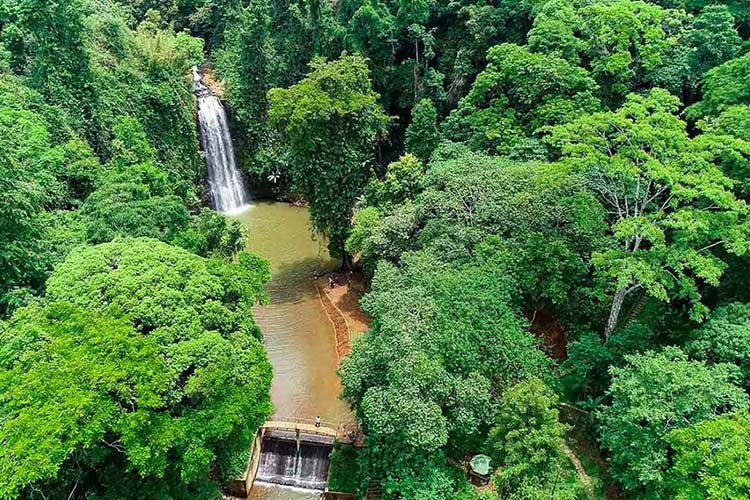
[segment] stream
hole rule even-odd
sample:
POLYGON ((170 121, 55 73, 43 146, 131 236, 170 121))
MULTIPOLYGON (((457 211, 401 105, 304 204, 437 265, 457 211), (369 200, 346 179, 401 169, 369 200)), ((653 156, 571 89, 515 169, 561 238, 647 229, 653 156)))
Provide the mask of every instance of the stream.
MULTIPOLYGON (((280 202, 258 202, 250 204, 242 174, 237 166, 226 112, 220 100, 203 82, 203 76, 196 67, 193 71, 193 87, 197 102, 200 144, 207 164, 206 188, 214 208, 238 220, 247 228, 249 235, 247 249, 269 260, 272 276, 267 288, 270 304, 255 308, 255 319, 263 333, 265 348, 273 368, 271 395, 275 410, 271 420, 294 421, 299 419, 313 423, 318 415, 325 425, 337 429, 339 424, 352 419, 348 407, 339 397, 341 386, 335 370, 338 364, 334 327, 323 308, 314 279, 315 275, 335 270, 336 263, 329 258, 324 239, 313 237, 307 209, 280 202)), ((298 446, 293 454, 284 443, 277 443, 276 447, 269 450, 263 477, 274 483, 292 484, 318 488, 325 481, 329 458, 313 448, 302 452, 298 446)), ((249 498, 268 500, 318 499, 320 491, 296 489, 256 481, 249 498)))
MULTIPOLYGON (((347 420, 350 412, 346 404, 338 397, 341 390, 340 382, 336 374, 337 358, 333 328, 321 304, 314 282, 314 273, 333 270, 337 264, 329 258, 325 242, 320 238, 314 239, 309 221, 307 209, 280 202, 256 202, 247 210, 234 216, 249 229, 248 249, 271 261, 272 278, 267 288, 271 304, 255 308, 255 318, 263 333, 265 346, 273 368, 272 399, 275 409, 274 418, 281 420, 291 418, 314 419, 317 414, 325 421, 335 424, 347 420)), ((256 483, 251 493, 251 499, 274 500, 313 499, 319 497, 319 492, 256 483)))

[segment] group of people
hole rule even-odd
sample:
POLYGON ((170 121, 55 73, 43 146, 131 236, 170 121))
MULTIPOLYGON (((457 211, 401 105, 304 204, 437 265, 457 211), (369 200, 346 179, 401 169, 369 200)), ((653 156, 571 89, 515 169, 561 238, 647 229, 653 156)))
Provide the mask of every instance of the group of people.
MULTIPOLYGON (((328 284, 331 289, 335 288, 340 285, 342 281, 342 276, 338 273, 334 272, 328 275, 328 284)), ((325 273, 320 273, 316 270, 314 273, 314 281, 321 277, 325 275, 325 273)), ((347 278, 351 281, 352 276, 351 272, 347 273, 347 278)))
POLYGON ((339 285, 340 283, 340 275, 337 273, 331 273, 328 279, 329 287, 332 289, 339 285))

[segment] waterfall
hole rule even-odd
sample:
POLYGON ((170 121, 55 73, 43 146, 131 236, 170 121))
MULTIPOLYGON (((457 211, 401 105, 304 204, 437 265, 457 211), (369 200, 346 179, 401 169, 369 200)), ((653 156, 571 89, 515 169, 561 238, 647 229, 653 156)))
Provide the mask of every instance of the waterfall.
POLYGON ((199 134, 201 147, 205 155, 208 171, 207 184, 213 207, 217 210, 227 214, 243 212, 248 207, 249 202, 242 175, 237 167, 226 112, 221 102, 203 83, 200 73, 194 68, 193 73, 194 91, 198 102, 199 134))
POLYGON ((314 490, 324 490, 326 486, 331 446, 322 444, 305 442, 300 443, 299 448, 295 441, 291 440, 272 438, 264 438, 256 481, 314 490))

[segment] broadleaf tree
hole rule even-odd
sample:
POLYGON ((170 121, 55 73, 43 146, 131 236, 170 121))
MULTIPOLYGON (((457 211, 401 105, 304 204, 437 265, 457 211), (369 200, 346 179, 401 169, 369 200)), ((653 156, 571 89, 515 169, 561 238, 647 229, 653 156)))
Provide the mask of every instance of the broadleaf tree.
POLYGON ((689 303, 691 317, 699 321, 706 316, 707 308, 701 301, 700 283, 717 286, 726 265, 716 250, 721 245, 726 252, 744 255, 750 243, 750 226, 746 204, 732 194, 732 182, 713 161, 714 155, 702 142, 689 138, 685 124, 676 115, 680 101, 661 89, 655 89, 646 96, 631 95, 619 110, 593 114, 554 128, 550 141, 562 152, 561 166, 581 172, 606 208, 612 235, 620 246, 593 254, 593 263, 610 281, 615 291, 604 330, 607 337, 615 330, 625 298, 639 289, 660 300, 681 299, 689 303))
POLYGON ((353 207, 371 175, 375 141, 379 135, 384 133, 388 119, 378 103, 378 95, 372 90, 366 60, 360 56, 343 54, 338 60, 328 62, 319 58, 311 62, 309 73, 302 81, 286 89, 273 89, 268 93, 270 122, 283 136, 290 153, 291 178, 294 186, 310 204, 310 216, 315 228, 328 236, 330 253, 333 257, 344 258, 346 254, 344 246, 349 230, 353 207))

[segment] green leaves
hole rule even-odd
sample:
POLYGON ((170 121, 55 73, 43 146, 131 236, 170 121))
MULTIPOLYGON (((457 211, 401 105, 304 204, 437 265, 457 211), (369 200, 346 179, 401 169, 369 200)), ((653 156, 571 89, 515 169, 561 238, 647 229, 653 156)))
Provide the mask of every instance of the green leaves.
POLYGON ((294 186, 310 203, 310 215, 316 229, 326 233, 329 239, 329 251, 333 257, 343 257, 353 207, 371 174, 370 166, 376 136, 384 132, 388 120, 377 102, 379 96, 371 90, 367 65, 361 56, 342 55, 340 59, 330 62, 316 60, 311 63, 311 71, 305 79, 287 89, 272 89, 268 94, 271 104, 269 114, 271 126, 280 132, 290 150, 291 176, 294 186))
POLYGON ((566 427, 558 421, 558 415, 556 397, 542 381, 536 377, 512 386, 503 395, 485 445, 492 459, 491 464, 492 469, 501 468, 500 485, 502 495, 511 494, 523 484, 534 483, 541 487, 550 488, 550 484, 566 459, 562 451, 563 437, 566 427))
MULTIPOLYGON (((125 446, 133 445, 135 456, 144 463, 142 473, 165 478, 167 488, 176 488, 204 481, 214 460, 221 459, 220 467, 228 466, 235 454, 244 452, 254 433, 272 411, 269 396, 271 368, 259 339, 260 333, 252 318, 252 306, 265 299, 264 285, 270 277, 267 262, 248 254, 242 254, 236 264, 204 259, 188 252, 151 239, 118 239, 111 243, 79 249, 57 268, 47 283, 47 297, 52 301, 66 301, 90 311, 127 318, 139 333, 158 346, 158 355, 164 363, 167 378, 158 383, 168 420, 159 419, 144 424, 158 434, 145 443, 122 441, 125 446), (150 464, 155 460, 163 466, 156 471, 150 464)), ((229 475, 235 471, 219 469, 220 473, 229 475)))
POLYGON ((745 409, 716 419, 700 423, 688 428, 673 431, 666 437, 674 451, 673 464, 669 472, 666 487, 676 500, 698 500, 706 498, 721 500, 746 498, 750 480, 750 417, 745 409))
POLYGON ((437 111, 431 100, 427 99, 423 99, 414 106, 412 113, 412 120, 406 132, 405 139, 405 148, 407 152, 412 153, 425 162, 428 162, 434 149, 436 148, 439 141, 439 134, 437 126, 437 111))
POLYGON ((104 317, 62 303, 42 308, 35 307, 19 310, 11 321, 0 325, 0 389, 3 395, 0 404, 4 417, 0 423, 0 498, 15 499, 22 489, 37 481, 55 480, 68 458, 84 450, 100 448, 106 454, 127 452, 132 465, 145 474, 163 474, 166 460, 166 448, 175 445, 166 429, 147 423, 151 419, 161 420, 158 414, 166 407, 166 389, 170 376, 156 342, 137 333, 128 319, 104 317), (165 442, 165 448, 144 453, 140 450, 153 440, 165 442))
POLYGON ((569 121, 585 113, 596 111, 599 106, 597 85, 585 70, 557 57, 531 53, 527 48, 509 44, 503 44, 490 48, 487 55, 488 66, 477 78, 470 92, 459 104, 458 109, 449 116, 443 128, 448 139, 466 141, 473 149, 486 151, 502 155, 510 153, 515 142, 522 138, 539 132, 545 127, 569 121))
POLYGON ((618 291, 613 303, 607 328, 607 335, 614 329, 623 297, 641 287, 655 298, 666 301, 673 297, 686 298, 692 305, 691 317, 700 321, 707 311, 700 301, 698 279, 715 287, 726 265, 710 250, 722 244, 730 252, 744 253, 748 240, 748 213, 745 203, 737 200, 731 191, 732 183, 714 162, 715 154, 706 148, 707 142, 688 138, 685 125, 673 114, 680 102, 661 89, 654 89, 647 97, 631 95, 619 111, 595 114, 554 128, 549 141, 562 151, 561 164, 582 173, 607 210, 612 233, 621 246, 593 255, 593 263, 613 281, 613 288, 618 291))
POLYGON ((687 357, 679 348, 666 348, 663 352, 632 356, 626 356, 628 367, 610 369, 614 380, 608 392, 612 402, 597 414, 602 426, 601 442, 612 454, 612 474, 627 490, 644 498, 669 498, 664 482, 667 469, 669 465, 666 439, 669 432, 709 419, 722 413, 746 407, 748 403, 747 394, 734 384, 738 379, 738 370, 726 365, 707 366, 699 362, 688 361, 687 357))

